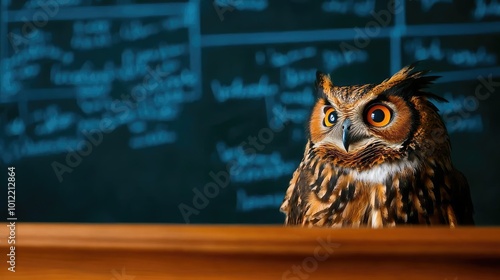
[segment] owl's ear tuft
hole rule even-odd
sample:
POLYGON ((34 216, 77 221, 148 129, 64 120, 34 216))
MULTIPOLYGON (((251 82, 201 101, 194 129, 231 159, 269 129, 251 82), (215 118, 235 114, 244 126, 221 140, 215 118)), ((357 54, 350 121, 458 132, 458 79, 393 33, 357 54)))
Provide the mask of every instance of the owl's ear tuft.
POLYGON ((403 68, 388 79, 384 81, 373 90, 377 95, 381 93, 399 95, 406 99, 409 99, 414 96, 420 96, 432 99, 441 102, 447 102, 445 99, 437 95, 427 92, 425 89, 441 76, 436 76, 426 75, 431 71, 425 70, 416 71, 415 67, 421 62, 419 61, 403 68))
POLYGON ((315 84, 316 90, 317 92, 320 97, 326 97, 326 94, 331 92, 334 86, 330 78, 330 76, 319 71, 317 71, 316 74, 316 80, 315 84))

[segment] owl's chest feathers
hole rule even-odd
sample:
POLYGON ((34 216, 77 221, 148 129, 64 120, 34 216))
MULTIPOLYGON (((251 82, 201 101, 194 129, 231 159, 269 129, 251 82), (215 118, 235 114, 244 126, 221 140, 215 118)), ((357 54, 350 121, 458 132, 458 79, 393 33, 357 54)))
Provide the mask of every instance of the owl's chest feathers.
POLYGON ((350 169, 348 173, 352 174, 352 179, 366 183, 377 184, 384 184, 386 180, 398 175, 405 174, 410 175, 416 172, 421 163, 415 160, 413 161, 401 161, 389 163, 383 163, 375 166, 370 169, 364 170, 359 171, 355 169, 350 169))
POLYGON ((339 168, 327 163, 320 166, 314 165, 310 179, 310 194, 302 199, 308 202, 308 213, 309 219, 303 221, 304 224, 317 225, 343 226, 350 225, 354 226, 367 225, 372 227, 393 226, 397 223, 417 222, 421 219, 429 219, 429 215, 433 210, 436 198, 433 190, 434 186, 422 162, 415 161, 401 161, 379 164, 370 169, 360 171, 353 169, 339 168))

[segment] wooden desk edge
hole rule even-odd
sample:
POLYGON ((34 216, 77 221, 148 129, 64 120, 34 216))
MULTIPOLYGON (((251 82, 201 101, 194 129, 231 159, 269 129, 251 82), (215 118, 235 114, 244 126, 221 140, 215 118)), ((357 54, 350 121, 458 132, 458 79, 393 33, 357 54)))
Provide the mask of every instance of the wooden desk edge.
MULTIPOLYGON (((39 249, 49 248, 53 249, 108 250, 139 250, 173 252, 224 254, 264 254, 309 255, 319 246, 329 246, 336 249, 336 256, 355 255, 399 255, 403 256, 428 255, 471 256, 484 256, 500 258, 500 227, 468 227, 452 229, 441 227, 408 227, 381 229, 343 229, 301 228, 260 225, 256 226, 244 225, 170 225, 148 224, 95 224, 20 223, 16 224, 16 248, 39 249)), ((5 242, 0 242, 0 248, 10 246, 5 242)))
MULTIPOLYGON (((16 272, 12 273, 4 266, 0 271, 0 278, 19 280, 49 279, 54 280, 106 280, 135 279, 139 280, 190 279, 216 280, 223 279, 304 279, 310 275, 317 279, 372 279, 377 280, 400 279, 434 279, 438 280, 449 279, 471 280, 480 279, 498 279, 500 256, 500 228, 403 228, 374 230, 366 229, 342 229, 296 228, 277 226, 219 225, 86 224, 17 223, 16 228, 16 272)), ((7 242, 0 242, 1 252, 9 251, 7 242)), ((8 227, 3 226, 2 235, 8 227)))

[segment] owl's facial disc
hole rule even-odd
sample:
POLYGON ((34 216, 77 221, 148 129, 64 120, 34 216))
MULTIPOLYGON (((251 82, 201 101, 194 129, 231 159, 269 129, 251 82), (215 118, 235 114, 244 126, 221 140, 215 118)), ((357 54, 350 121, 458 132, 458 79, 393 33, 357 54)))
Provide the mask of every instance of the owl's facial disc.
POLYGON ((317 147, 325 145, 338 151, 340 157, 346 156, 350 157, 357 154, 368 152, 368 147, 370 153, 378 153, 379 150, 373 150, 373 146, 399 150, 410 135, 411 129, 418 115, 403 97, 392 94, 380 94, 373 97, 369 95, 363 95, 359 98, 353 99, 352 94, 348 93, 344 95, 340 92, 335 95, 320 98, 314 107, 311 116, 309 128, 311 141, 317 147))
POLYGON ((377 100, 373 100, 360 103, 340 105, 339 112, 333 105, 326 103, 322 109, 323 115, 322 128, 325 134, 322 141, 334 144, 346 153, 355 153, 371 144, 375 141, 385 141, 384 136, 388 133, 387 129, 391 127, 391 124, 394 119, 394 109, 386 102, 381 102, 377 100))

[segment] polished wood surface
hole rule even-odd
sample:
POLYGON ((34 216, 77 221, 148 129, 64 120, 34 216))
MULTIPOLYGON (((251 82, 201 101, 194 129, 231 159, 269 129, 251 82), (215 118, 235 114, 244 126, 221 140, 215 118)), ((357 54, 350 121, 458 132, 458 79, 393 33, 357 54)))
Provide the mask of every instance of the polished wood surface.
POLYGON ((7 260, 8 249, 6 226, 1 232, 0 247, 2 258, 0 265, 0 279, 85 279, 128 280, 155 279, 358 279, 439 279, 443 280, 484 279, 500 279, 500 228, 460 228, 456 229, 415 227, 373 230, 369 229, 312 229, 275 226, 232 226, 111 224, 51 224, 19 223, 16 229, 16 273, 9 272, 7 260))

